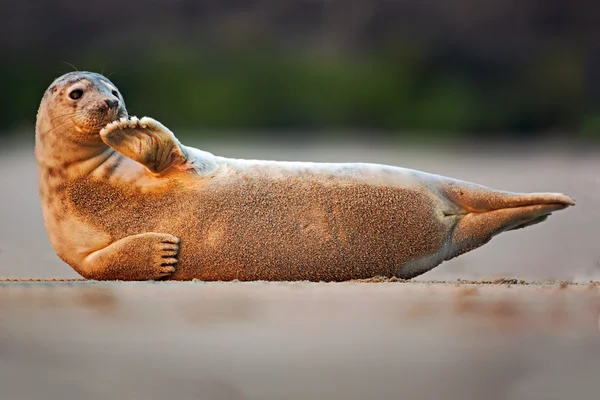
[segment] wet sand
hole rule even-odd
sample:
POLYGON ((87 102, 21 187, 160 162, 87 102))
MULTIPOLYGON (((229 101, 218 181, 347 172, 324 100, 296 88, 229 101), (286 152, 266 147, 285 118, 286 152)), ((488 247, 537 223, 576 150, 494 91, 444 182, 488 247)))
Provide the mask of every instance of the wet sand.
POLYGON ((102 283, 71 280, 79 277, 53 254, 45 234, 38 204, 35 165, 30 151, 0 149, 0 279, 0 364, 0 399, 362 399, 433 398, 456 399, 556 399, 597 398, 600 372, 600 285, 588 281, 600 281, 600 209, 600 157, 562 148, 546 151, 492 153, 475 156, 459 152, 427 152, 350 146, 335 150, 322 146, 296 149, 232 148, 214 145, 205 149, 232 157, 333 161, 366 161, 402 165, 514 191, 564 191, 577 199, 577 207, 555 214, 545 223, 499 236, 484 247, 446 263, 413 282, 374 279, 368 282, 324 283, 200 283, 102 283), (483 285, 456 279, 486 281, 483 285))

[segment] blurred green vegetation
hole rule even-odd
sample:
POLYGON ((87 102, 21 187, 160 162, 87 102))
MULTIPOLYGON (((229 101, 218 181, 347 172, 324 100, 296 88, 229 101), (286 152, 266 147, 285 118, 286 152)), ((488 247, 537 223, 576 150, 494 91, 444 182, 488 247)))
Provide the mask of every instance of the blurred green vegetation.
MULTIPOLYGON (((533 136, 545 132, 568 132, 587 138, 600 138, 600 115, 594 114, 586 102, 584 86, 585 62, 583 54, 567 46, 553 46, 547 51, 540 51, 518 68, 490 70, 476 61, 428 52, 401 43, 370 53, 336 55, 252 47, 230 51, 200 50, 196 47, 155 44, 133 51, 112 46, 106 51, 83 52, 67 60, 81 70, 103 72, 121 89, 131 115, 155 117, 173 128, 187 128, 199 132, 216 130, 224 132, 310 130, 335 134, 336 129, 369 130, 396 137, 440 134, 484 138, 507 132, 519 132, 521 136, 533 136)), ((42 62, 24 56, 2 61, 0 67, 4 82, 0 120, 0 132, 34 124, 36 111, 43 92, 54 78, 73 69, 60 61, 42 62)))

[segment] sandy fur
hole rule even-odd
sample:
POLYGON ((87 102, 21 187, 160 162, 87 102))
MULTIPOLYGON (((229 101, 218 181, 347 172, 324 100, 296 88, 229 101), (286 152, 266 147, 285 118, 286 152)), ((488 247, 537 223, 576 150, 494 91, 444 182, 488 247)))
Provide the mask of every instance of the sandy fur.
POLYGON ((351 177, 343 178, 306 171, 274 177, 269 170, 259 169, 241 172, 224 165, 223 170, 207 180, 172 179, 154 190, 145 190, 135 185, 113 185, 99 179, 77 179, 67 186, 68 207, 81 220, 109 234, 112 241, 141 232, 168 232, 180 238, 182 244, 178 268, 172 279, 238 280, 341 280, 370 277, 376 275, 394 276, 399 266, 424 254, 435 253, 441 246, 449 227, 438 213, 426 188, 408 188, 372 185, 351 177))

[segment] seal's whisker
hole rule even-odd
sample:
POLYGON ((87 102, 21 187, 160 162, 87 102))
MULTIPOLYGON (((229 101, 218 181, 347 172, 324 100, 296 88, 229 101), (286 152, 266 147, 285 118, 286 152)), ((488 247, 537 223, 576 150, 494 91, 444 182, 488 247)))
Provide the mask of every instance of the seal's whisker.
POLYGON ((72 121, 69 119, 66 120, 61 122, 41 134, 46 135, 65 125, 72 121))
MULTIPOLYGON (((51 132, 55 128, 62 126, 72 120, 72 118, 83 115, 89 118, 87 110, 76 110, 78 111, 61 114, 56 116, 49 121, 52 123, 57 123, 57 125, 45 132, 43 132, 44 135, 51 132), (64 121, 58 122, 58 120, 64 118, 66 119, 64 121)), ((90 131, 102 129, 108 122, 102 121, 95 117, 92 117, 90 123, 86 124, 86 128, 90 130, 90 131)), ((111 120, 115 120, 115 116, 111 115, 111 120)))
POLYGON ((65 117, 72 117, 74 116, 83 114, 82 112, 78 111, 75 112, 62 114, 55 117, 50 120, 51 123, 60 118, 65 117))
POLYGON ((65 64, 73 68, 74 71, 79 72, 79 70, 72 64, 66 61, 61 61, 65 64))

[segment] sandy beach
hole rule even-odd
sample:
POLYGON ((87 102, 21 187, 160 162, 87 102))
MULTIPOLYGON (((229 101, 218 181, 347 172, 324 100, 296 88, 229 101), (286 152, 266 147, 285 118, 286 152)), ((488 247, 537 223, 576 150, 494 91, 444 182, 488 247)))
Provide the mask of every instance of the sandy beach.
POLYGON ((10 283, 0 283, 0 385, 5 399, 170 399, 362 399, 433 398, 456 399, 581 399, 597 397, 597 378, 600 374, 600 287, 593 285, 497 285, 405 283, 172 283, 10 283))

